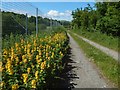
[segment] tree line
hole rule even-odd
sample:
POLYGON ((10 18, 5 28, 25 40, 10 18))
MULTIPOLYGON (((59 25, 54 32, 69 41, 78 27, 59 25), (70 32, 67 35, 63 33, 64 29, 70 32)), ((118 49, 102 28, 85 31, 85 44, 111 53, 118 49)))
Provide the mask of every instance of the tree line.
MULTIPOLYGON (((2 11, 2 36, 9 35, 12 33, 13 34, 25 34, 26 30, 25 31, 26 27, 26 15, 22 14, 20 14, 12 12, 6 12, 2 11)), ((38 29, 40 30, 44 30, 51 27, 51 26, 55 27, 53 26, 58 26, 62 25, 67 26, 68 24, 68 22, 67 21, 63 21, 55 20, 47 18, 44 18, 40 16, 38 16, 38 29)), ((28 28, 28 34, 31 34, 34 30, 35 32, 36 26, 36 18, 35 16, 32 16, 28 17, 28 26, 27 24, 28 28)))
POLYGON ((118 36, 118 32, 120 28, 120 2, 97 2, 94 7, 91 7, 89 3, 88 6, 83 9, 83 8, 78 9, 80 8, 78 8, 72 12, 73 19, 71 25, 72 23, 72 28, 76 29, 85 30, 90 32, 99 31, 102 33, 105 33, 109 35, 118 36))

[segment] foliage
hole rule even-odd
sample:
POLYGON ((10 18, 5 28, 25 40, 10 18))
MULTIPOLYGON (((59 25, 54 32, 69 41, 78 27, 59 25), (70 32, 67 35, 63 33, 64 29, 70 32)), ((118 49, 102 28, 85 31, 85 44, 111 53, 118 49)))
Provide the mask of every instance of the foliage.
MULTIPOLYGON (((12 33, 15 35, 16 34, 24 34, 26 31, 26 15, 22 14, 20 14, 12 12, 4 12, 3 10, 2 15, 2 36, 9 35, 12 33)), ((38 16, 38 30, 41 31, 39 30, 44 30, 48 27, 51 27, 50 23, 52 22, 52 26, 60 26, 60 24, 61 26, 60 21, 55 20, 51 19, 53 20, 47 18, 43 18, 40 16, 38 16), (59 24, 56 25, 56 23, 60 23, 59 24)), ((28 24, 27 22, 28 26, 27 24, 28 28, 28 34, 31 34, 34 30, 35 32, 36 26, 36 18, 35 16, 32 16, 28 17, 28 24)))
POLYGON ((95 6, 96 8, 95 9, 93 8, 88 4, 88 7, 84 7, 86 8, 82 9, 83 8, 79 9, 77 8, 76 10, 72 12, 73 19, 72 24, 73 28, 77 28, 75 29, 80 28, 82 30, 90 31, 94 32, 92 31, 99 31, 103 33, 106 33, 108 35, 118 36, 118 32, 120 27, 120 2, 98 2, 100 3, 96 3, 95 6))
POLYGON ((3 45, 2 58, 3 56, 2 62, 0 62, 2 65, 1 69, 2 73, 2 81, 0 85, 1 85, 2 89, 10 89, 15 90, 24 88, 25 89, 29 89, 33 88, 36 89, 41 88, 41 89, 45 87, 48 82, 50 77, 55 77, 56 73, 56 71, 61 71, 62 69, 62 59, 64 56, 68 47, 68 39, 65 32, 64 32, 60 30, 58 31, 52 31, 47 34, 47 32, 43 32, 37 36, 33 34, 25 37, 21 35, 14 37, 14 35, 11 35, 9 40, 7 40, 8 38, 4 39, 3 41, 3 45), (7 41, 6 43, 6 39, 7 41))
POLYGON ((17 25, 19 24, 15 22, 13 18, 12 16, 11 18, 11 14, 13 13, 7 13, 9 12, 4 13, 3 11, 2 16, 2 36, 7 35, 5 34, 10 34, 12 31, 14 35, 15 34, 17 33, 17 34, 21 33, 25 33, 25 30, 19 25, 17 25))
POLYGON ((69 28, 70 26, 70 22, 68 21, 62 20, 58 22, 62 23, 60 24, 62 25, 66 28, 69 28))
POLYGON ((117 51, 118 51, 118 44, 119 40, 118 42, 119 39, 116 37, 112 37, 114 36, 110 35, 109 36, 105 34, 103 34, 100 32, 96 32, 92 33, 87 31, 81 30, 81 32, 78 30, 72 30, 73 32, 86 38, 90 38, 88 39, 91 40, 99 44, 114 50, 117 51))

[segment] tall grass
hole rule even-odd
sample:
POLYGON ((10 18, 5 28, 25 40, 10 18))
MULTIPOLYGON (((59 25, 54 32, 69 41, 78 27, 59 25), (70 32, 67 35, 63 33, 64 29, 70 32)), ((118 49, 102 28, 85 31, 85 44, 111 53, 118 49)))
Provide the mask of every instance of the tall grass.
POLYGON ((93 41, 104 46, 114 50, 118 51, 118 37, 113 37, 112 35, 110 36, 107 35, 99 32, 90 32, 82 30, 71 30, 74 32, 80 35, 93 41))

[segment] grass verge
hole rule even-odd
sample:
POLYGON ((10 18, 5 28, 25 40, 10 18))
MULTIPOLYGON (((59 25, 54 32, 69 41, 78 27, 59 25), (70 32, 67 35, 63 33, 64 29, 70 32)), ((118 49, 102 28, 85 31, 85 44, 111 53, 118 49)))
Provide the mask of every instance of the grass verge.
POLYGON ((109 48, 114 50, 117 51, 118 51, 118 38, 117 37, 109 36, 105 34, 98 32, 93 32, 83 31, 77 30, 73 30, 71 31, 86 38, 88 38, 88 39, 100 44, 101 45, 102 45, 109 48))
POLYGON ((118 77, 120 77, 120 74, 118 70, 119 69, 118 66, 119 65, 118 62, 111 57, 102 52, 98 49, 92 46, 84 41, 78 37, 77 37, 71 32, 69 32, 70 34, 79 45, 81 49, 82 47, 82 49, 88 58, 90 58, 92 62, 94 62, 102 72, 103 76, 107 77, 117 88, 118 84, 118 77))

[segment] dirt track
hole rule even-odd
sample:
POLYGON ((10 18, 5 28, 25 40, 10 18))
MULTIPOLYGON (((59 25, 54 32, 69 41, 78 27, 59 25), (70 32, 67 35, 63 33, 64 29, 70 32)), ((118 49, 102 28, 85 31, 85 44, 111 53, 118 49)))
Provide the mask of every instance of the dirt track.
POLYGON ((116 60, 118 60, 118 52, 115 51, 103 46, 96 43, 83 37, 78 35, 74 33, 73 34, 75 35, 86 42, 87 42, 93 46, 97 48, 108 55, 112 57, 116 60))
POLYGON ((69 82, 70 80, 70 85, 71 85, 75 88, 112 88, 112 86, 110 86, 106 80, 100 75, 100 72, 93 63, 89 61, 89 60, 84 54, 78 45, 70 35, 68 33, 68 35, 70 39, 70 45, 71 49, 70 53, 69 57, 70 55, 70 60, 71 60, 68 64, 68 66, 71 66, 72 68, 68 73, 68 77, 70 78, 69 82))

